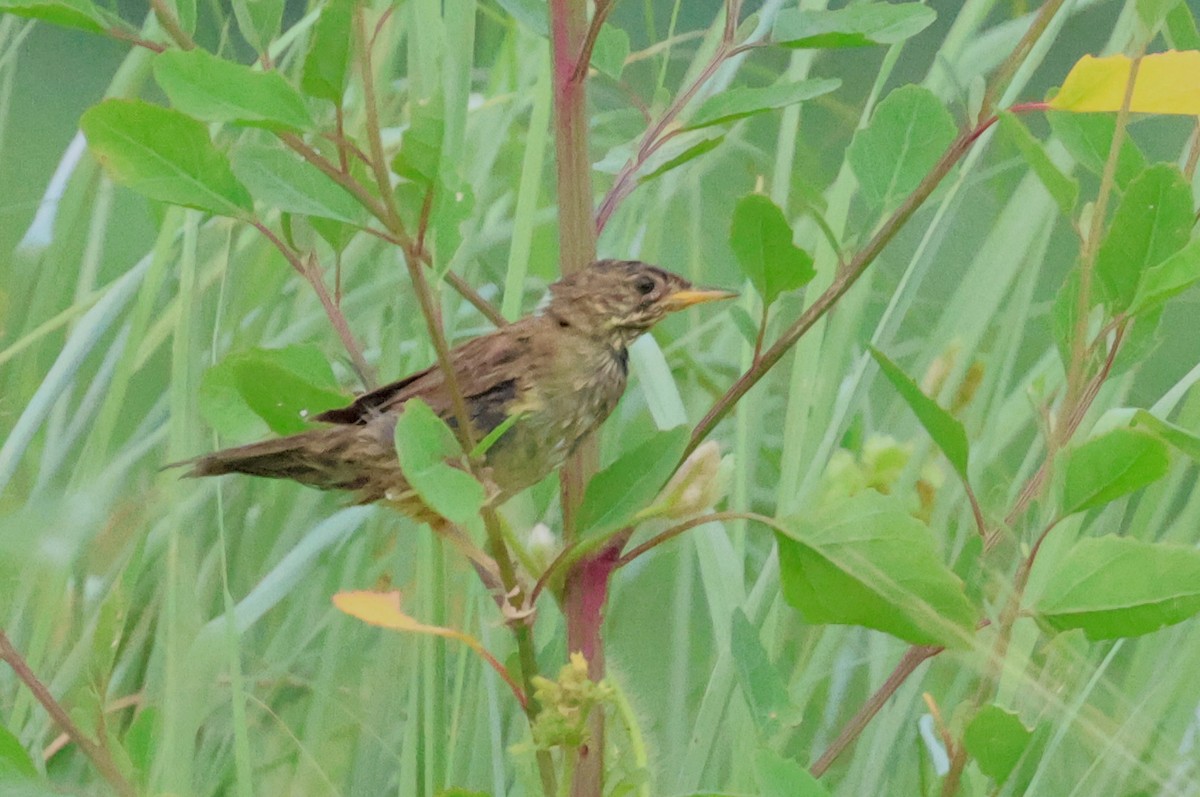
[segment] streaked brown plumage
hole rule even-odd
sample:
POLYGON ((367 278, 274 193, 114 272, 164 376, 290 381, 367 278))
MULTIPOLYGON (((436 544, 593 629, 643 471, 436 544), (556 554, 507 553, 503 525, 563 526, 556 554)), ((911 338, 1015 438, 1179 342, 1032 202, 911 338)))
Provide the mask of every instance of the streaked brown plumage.
MULTIPOLYGON (((514 413, 520 417, 486 453, 487 466, 502 500, 537 482, 561 465, 582 438, 594 430, 614 409, 627 384, 627 346, 668 313, 694 304, 735 295, 724 291, 694 289, 686 279, 642 262, 603 260, 550 286, 550 300, 544 311, 456 347, 450 355, 470 415, 475 439, 480 439, 514 413)), ((351 491, 359 502, 387 501, 413 515, 424 515, 404 480, 392 443, 396 419, 407 401, 417 396, 449 423, 454 424, 452 402, 439 366, 435 366, 362 395, 347 407, 322 413, 314 419, 333 425, 270 441, 222 450, 181 464, 193 465, 186 477, 237 473, 289 479, 317 488, 351 491)))

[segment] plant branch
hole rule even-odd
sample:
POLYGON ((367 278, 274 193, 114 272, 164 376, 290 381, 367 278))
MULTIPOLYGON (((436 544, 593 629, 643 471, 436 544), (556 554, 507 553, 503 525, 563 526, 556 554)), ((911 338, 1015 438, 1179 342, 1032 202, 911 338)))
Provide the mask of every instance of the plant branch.
POLYGON ((616 0, 596 0, 596 9, 590 24, 573 72, 571 76, 571 81, 580 82, 586 78, 593 50, 603 25, 609 15, 616 4, 616 0))
MULTIPOLYGON (((816 322, 822 318, 862 275, 909 219, 921 206, 963 156, 980 133, 973 129, 960 134, 917 187, 889 217, 871 239, 843 269, 839 270, 830 285, 801 315, 718 400, 695 428, 684 457, 690 454, 753 386, 765 376, 816 322)), ((990 126, 990 120, 984 124, 990 126)))
POLYGON ((182 27, 177 17, 164 0, 150 0, 150 5, 158 22, 176 44, 183 50, 195 49, 196 43, 192 38, 182 27))
POLYGON ((832 764, 862 732, 874 717, 907 679, 922 663, 944 651, 943 647, 914 645, 907 650, 893 671, 879 688, 873 693, 844 727, 836 738, 811 767, 809 772, 818 779, 827 771, 832 764))
POLYGON ((295 271, 307 281, 316 293, 327 316, 349 355, 353 366, 360 380, 368 390, 376 385, 373 369, 366 361, 361 348, 350 329, 346 319, 340 308, 330 295, 320 273, 311 260, 306 261, 280 238, 261 220, 251 218, 247 221, 267 238, 285 258, 295 271))
POLYGON ((777 531, 784 531, 783 527, 773 518, 752 512, 724 511, 699 516, 680 523, 663 531, 621 556, 616 565, 617 569, 627 565, 637 558, 664 543, 696 527, 712 522, 718 522, 730 520, 745 520, 756 521, 777 531))
POLYGON ((733 43, 740 0, 726 0, 726 22, 722 40, 711 58, 692 83, 681 91, 662 115, 644 134, 636 154, 623 165, 596 212, 595 226, 597 233, 602 231, 619 205, 636 187, 635 177, 643 165, 669 138, 671 134, 668 129, 700 90, 727 60, 746 48, 736 48, 733 43))
POLYGON ((38 678, 1 628, 0 631, 0 659, 10 666, 19 680, 25 685, 54 721, 92 762, 105 780, 123 797, 136 797, 136 789, 125 777, 115 763, 105 747, 91 740, 72 720, 68 713, 38 678))

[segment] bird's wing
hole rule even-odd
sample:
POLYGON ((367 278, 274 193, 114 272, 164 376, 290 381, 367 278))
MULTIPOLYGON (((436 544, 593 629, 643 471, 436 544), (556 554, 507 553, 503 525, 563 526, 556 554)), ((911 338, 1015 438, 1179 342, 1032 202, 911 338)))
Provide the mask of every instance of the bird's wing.
MULTIPOLYGON (((471 340, 451 351, 451 357, 459 387, 465 398, 511 392, 514 388, 503 384, 526 376, 514 364, 527 357, 532 349, 530 330, 531 318, 471 340)), ((314 417, 317 421, 341 424, 363 424, 380 414, 395 410, 414 397, 421 398, 440 416, 447 419, 453 414, 452 401, 441 369, 436 363, 431 367, 361 395, 351 404, 343 408, 326 411, 314 417)))

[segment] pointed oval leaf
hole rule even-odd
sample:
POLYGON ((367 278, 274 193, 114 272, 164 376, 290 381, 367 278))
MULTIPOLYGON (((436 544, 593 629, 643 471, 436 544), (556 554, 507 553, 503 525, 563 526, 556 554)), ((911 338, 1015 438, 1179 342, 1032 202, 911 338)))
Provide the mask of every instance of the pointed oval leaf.
POLYGON ((241 146, 234 151, 232 166, 235 174, 248 188, 256 199, 285 212, 314 216, 354 224, 362 218, 363 209, 355 199, 329 177, 293 153, 279 148, 262 145, 241 146))
POLYGON ((1133 300, 1140 281, 1147 270, 1162 263, 1185 246, 1189 239, 1193 218, 1190 186, 1178 169, 1169 164, 1156 164, 1147 169, 1129 184, 1112 219, 1098 253, 1095 268, 1099 286, 1106 301, 1114 311, 1124 311, 1133 300))
POLYGON ((1065 218, 1073 219, 1074 209, 1078 199, 1079 187, 1077 181, 1061 171, 1051 160, 1042 144, 1036 140, 1017 117, 1010 112, 1002 112, 999 116, 999 125, 1000 133, 1013 143, 1031 169, 1043 184, 1065 218))
POLYGON ((1143 272, 1129 310, 1132 315, 1142 314, 1160 307, 1168 300, 1185 291, 1200 281, 1200 239, 1195 239, 1180 250, 1159 264, 1143 272))
POLYGON ((897 43, 916 35, 935 21, 937 12, 922 3, 911 2, 907 3, 865 3, 835 10, 808 10, 791 8, 783 10, 777 15, 772 37, 774 43, 788 48, 843 48, 897 43))
POLYGON ((1005 781, 1019 762, 1033 737, 1033 731, 1023 724, 1016 713, 1005 710, 992 703, 981 708, 965 729, 963 742, 972 758, 976 761, 981 771, 1000 785, 1005 781))
POLYGON ((352 38, 352 17, 355 0, 329 0, 321 11, 318 19, 314 26, 309 48, 304 61, 301 78, 301 89, 311 96, 340 104, 348 81, 350 49, 352 38))
POLYGON ((1070 452, 1067 458, 1063 500, 1064 514, 1070 514, 1103 505, 1144 487, 1165 475, 1169 466, 1169 458, 1165 445, 1149 433, 1120 427, 1087 442, 1070 452))
POLYGON ((899 499, 868 491, 808 516, 781 520, 788 533, 777 533, 784 598, 811 623, 857 625, 879 630, 915 644, 965 648, 974 636, 977 610, 966 598, 962 583, 942 561, 935 550, 929 529, 908 513, 899 499))
POLYGON ((252 201, 244 186, 234 176, 224 155, 214 147, 203 124, 182 113, 140 101, 109 99, 91 108, 82 115, 80 125, 91 150, 115 181, 149 198, 228 216, 239 217, 252 210, 252 201))
POLYGON ((1196 462, 1200 463, 1200 436, 1175 424, 1163 420, 1143 409, 1139 409, 1134 412, 1132 420, 1134 424, 1144 426, 1159 438, 1196 462))
MULTIPOLYGON (((1200 72, 1200 51, 1170 51, 1146 55, 1141 58, 1129 110, 1134 113, 1175 114, 1193 116, 1200 115, 1200 85, 1193 77, 1200 72)), ((1052 108, 1077 112, 1117 112, 1122 108, 1133 60, 1123 54, 1098 58, 1086 54, 1070 70, 1061 89, 1049 103, 1052 108)))
POLYGON ((271 43, 278 34, 285 4, 284 0, 232 0, 232 4, 239 29, 246 41, 260 53, 266 53, 271 43))
POLYGON ((772 304, 780 293, 801 287, 813 278, 815 273, 811 256, 792 243, 792 231, 781 209, 763 194, 749 194, 740 200, 735 208, 731 224, 730 243, 739 264, 766 304, 772 304))
POLYGON ((785 758, 769 748, 762 748, 755 753, 754 766, 755 775, 759 788, 758 797, 829 797, 829 793, 824 787, 808 770, 805 766, 794 760, 785 758))
MULTIPOLYGON (((1055 135, 1078 163, 1096 175, 1103 173, 1115 132, 1115 117, 1110 114, 1078 114, 1052 111, 1047 113, 1047 118, 1055 135)), ((1122 141, 1117 163, 1115 178, 1117 185, 1123 188, 1147 167, 1145 156, 1131 137, 1125 136, 1122 141)))
POLYGON ((591 56, 591 66, 601 73, 615 80, 619 80, 626 60, 630 53, 630 39, 628 34, 625 30, 610 24, 603 24, 597 37, 591 56))
POLYGON ((798 724, 800 718, 788 694, 785 682, 779 671, 772 663, 760 638, 758 629, 750 622, 740 607, 733 611, 730 645, 739 685, 750 711, 761 738, 771 739, 787 725, 798 724))
POLYGON ((1046 566, 1039 560, 1037 567, 1053 566, 1053 573, 1035 608, 1041 619, 1059 631, 1080 628, 1092 640, 1139 636, 1183 621, 1200 612, 1200 552, 1193 547, 1143 541, 1111 536, 1082 539, 1058 562, 1046 566))
POLYGON ((842 84, 839 79, 811 79, 802 81, 759 88, 732 88, 714 95, 705 101, 692 116, 683 129, 692 130, 733 121, 807 100, 832 92, 842 84))
POLYGON ((621 528, 632 520, 635 514, 655 498, 679 463, 690 436, 689 431, 684 425, 672 429, 656 433, 592 477, 588 484, 576 517, 576 523, 582 537, 594 539, 621 528))
POLYGON ((639 178, 639 183, 645 183, 655 179, 680 166, 700 156, 717 148, 725 139, 724 134, 713 138, 703 139, 696 143, 689 146, 676 156, 670 158, 661 165, 639 178))
POLYGON ((881 352, 871 347, 870 352, 885 375, 908 405, 935 443, 944 454, 960 477, 966 482, 969 462, 969 444, 964 428, 960 422, 921 391, 918 385, 881 352))
POLYGON ((232 375, 232 382, 244 402, 277 434, 293 434, 309 428, 308 419, 326 410, 343 406, 347 399, 338 389, 330 367, 320 350, 312 346, 296 346, 282 349, 254 349, 231 356, 210 370, 228 370, 232 375))
POLYGON ((895 89, 876 108, 868 125, 856 133, 847 152, 848 159, 865 197, 876 205, 889 210, 911 193, 944 153, 956 136, 956 127, 952 116, 932 92, 922 87, 911 85, 895 89))
POLYGON ((120 24, 120 20, 114 17, 104 9, 86 0, 0 0, 0 12, 27 18, 44 20, 58 26, 76 29, 94 33, 103 33, 120 24))
POLYGON ((24 748, 17 737, 0 723, 0 783, 12 781, 15 777, 30 778, 37 778, 37 771, 28 752, 24 748))
POLYGON ((212 122, 230 122, 255 126, 302 131, 313 128, 313 121, 302 95, 277 72, 258 70, 220 58, 199 48, 189 50, 169 50, 156 56, 154 62, 154 77, 176 108, 195 117, 212 122))
POLYGON ((397 422, 394 434, 395 445, 401 468, 409 484, 427 506, 438 514, 456 524, 463 525, 475 522, 486 498, 486 492, 483 486, 467 472, 448 464, 448 460, 460 460, 463 452, 452 430, 427 404, 419 399, 413 399, 406 402, 397 422))

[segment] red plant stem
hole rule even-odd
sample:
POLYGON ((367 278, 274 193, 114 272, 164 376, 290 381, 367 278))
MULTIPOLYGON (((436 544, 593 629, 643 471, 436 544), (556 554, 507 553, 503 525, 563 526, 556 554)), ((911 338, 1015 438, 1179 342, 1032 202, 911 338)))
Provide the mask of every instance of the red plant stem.
POLYGON ((134 797, 138 793, 115 764, 107 749, 88 738, 72 720, 69 714, 37 677, 25 660, 12 644, 4 631, 0 629, 0 659, 10 666, 19 680, 26 686, 55 722, 93 763, 107 782, 123 797, 134 797))

